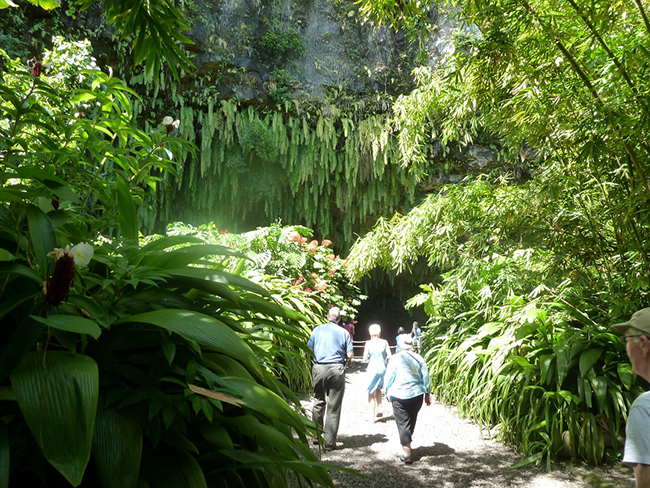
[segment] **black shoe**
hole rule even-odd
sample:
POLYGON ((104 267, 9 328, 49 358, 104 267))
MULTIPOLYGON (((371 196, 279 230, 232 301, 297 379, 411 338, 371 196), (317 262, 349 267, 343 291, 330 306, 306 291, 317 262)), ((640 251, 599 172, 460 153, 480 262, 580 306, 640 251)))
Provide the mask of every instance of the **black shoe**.
POLYGON ((323 451, 332 451, 336 449, 337 449, 337 444, 335 443, 331 444, 325 444, 323 449, 325 450, 323 451))
POLYGON ((411 457, 410 456, 400 455, 399 459, 406 465, 411 465, 413 462, 411 457))
POLYGON ((311 440, 312 444, 317 445, 319 444, 319 438, 315 436, 314 438, 313 436, 311 440))

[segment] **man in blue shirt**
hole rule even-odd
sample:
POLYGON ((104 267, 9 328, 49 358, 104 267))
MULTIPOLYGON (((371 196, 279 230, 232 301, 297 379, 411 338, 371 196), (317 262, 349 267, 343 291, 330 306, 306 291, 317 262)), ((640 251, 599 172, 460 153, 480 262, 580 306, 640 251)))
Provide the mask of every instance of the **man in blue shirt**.
MULTIPOLYGON (((636 488, 650 488, 650 437, 648 433, 650 426, 650 391, 646 391, 636 398, 629 411, 626 427, 626 435, 623 462, 635 467, 636 488)), ((613 325, 616 330, 623 335, 626 343, 626 350, 631 363, 633 373, 650 383, 650 308, 644 308, 634 313, 629 321, 613 325)))
POLYGON ((313 330, 307 346, 314 352, 315 360, 312 369, 312 375, 314 390, 313 420, 323 431, 325 443, 324 450, 332 450, 336 448, 336 439, 340 420, 341 408, 345 387, 345 369, 346 363, 353 358, 353 346, 349 332, 338 325, 340 318, 340 310, 336 307, 331 307, 327 316, 328 323, 317 327, 313 330))

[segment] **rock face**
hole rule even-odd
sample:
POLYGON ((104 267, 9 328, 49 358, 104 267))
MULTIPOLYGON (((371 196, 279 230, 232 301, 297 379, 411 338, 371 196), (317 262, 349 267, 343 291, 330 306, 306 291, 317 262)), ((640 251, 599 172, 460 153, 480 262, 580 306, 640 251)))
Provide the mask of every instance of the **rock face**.
POLYGON ((371 92, 404 93, 412 87, 411 73, 417 52, 403 33, 362 22, 356 5, 351 2, 327 0, 283 0, 266 4, 250 0, 197 0, 195 7, 189 9, 197 66, 218 65, 222 69, 219 90, 222 96, 232 96, 244 102, 256 99, 279 100, 293 98, 323 99, 326 91, 331 89, 365 93, 371 92))

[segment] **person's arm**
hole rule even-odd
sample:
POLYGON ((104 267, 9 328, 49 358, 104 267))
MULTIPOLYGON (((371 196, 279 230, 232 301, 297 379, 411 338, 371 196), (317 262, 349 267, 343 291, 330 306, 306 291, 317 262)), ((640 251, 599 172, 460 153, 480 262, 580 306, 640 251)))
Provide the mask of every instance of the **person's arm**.
POLYGON ((352 361, 354 352, 353 348, 353 344, 350 335, 348 331, 346 331, 346 351, 347 365, 350 365, 352 361))
POLYGON ((369 357, 368 344, 368 342, 366 342, 364 346, 363 359, 361 359, 365 362, 367 362, 369 357))
POLYGON ((386 356, 386 360, 388 361, 392 355, 388 341, 384 340, 386 356))
POLYGON ((387 368, 385 373, 384 384, 384 390, 386 397, 390 400, 389 395, 389 391, 393 383, 394 383, 396 371, 395 366, 395 358, 392 358, 388 363, 387 368))
POLYGON ((421 357, 419 361, 420 365, 420 370, 422 378, 423 383, 425 388, 425 395, 424 399, 427 406, 431 405, 430 388, 430 378, 427 364, 421 357))
POLYGON ((635 470, 636 486, 638 488, 650 488, 650 465, 640 463, 635 466, 635 470))

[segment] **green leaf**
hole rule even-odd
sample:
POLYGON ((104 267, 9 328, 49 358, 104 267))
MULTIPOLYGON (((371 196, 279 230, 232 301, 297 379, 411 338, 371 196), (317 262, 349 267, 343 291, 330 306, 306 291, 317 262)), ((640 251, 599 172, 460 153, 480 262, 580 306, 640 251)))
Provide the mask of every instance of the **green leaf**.
POLYGON ((45 10, 52 10, 60 6, 60 2, 58 2, 54 0, 28 0, 28 2, 38 7, 40 7, 44 9, 45 10))
POLYGON ((579 367, 581 376, 585 377, 593 367, 596 363, 600 357, 603 351, 602 349, 588 349, 580 354, 579 367))
POLYGON ((11 263, 6 263, 0 262, 0 274, 15 274, 26 277, 37 283, 39 286, 43 284, 43 279, 32 269, 26 266, 19 264, 11 263))
POLYGON ((97 364, 90 357, 58 351, 47 353, 28 353, 11 375, 11 383, 21 411, 45 458, 74 486, 79 486, 90 457, 98 397, 99 377, 97 364))
POLYGON ((150 482, 152 488, 207 488, 205 477, 198 462, 188 452, 175 448, 169 446, 161 445, 148 465, 147 478, 150 482))
POLYGON ((126 183, 123 178, 118 178, 117 183, 117 202, 120 225, 122 236, 128 240, 132 240, 137 242, 138 236, 138 229, 136 207, 132 196, 126 183))
MULTIPOLYGON (((0 9, 3 9, 9 7, 17 7, 19 6, 10 0, 0 0, 0 9)), ((6 485, 1 485, 0 483, 0 487, 6 485)))
POLYGON ((15 259, 14 255, 9 252, 8 250, 0 248, 0 261, 12 261, 15 259))
POLYGON ((178 334, 188 340, 193 341, 238 360, 254 372, 261 374, 260 366, 251 348, 225 324, 207 315, 188 310, 168 309, 163 309, 132 316, 127 319, 124 319, 120 322, 140 322, 152 324, 178 334))
POLYGON ((35 320, 56 329, 82 334, 88 334, 97 340, 101 334, 101 330, 97 323, 91 320, 81 317, 73 315, 51 315, 53 316, 46 317, 30 316, 35 320))
POLYGON ((619 362, 617 365, 617 372, 620 380, 624 387, 629 390, 633 385, 635 380, 635 376, 632 372, 631 366, 629 363, 625 363, 619 362))
POLYGON ((242 405, 258 412, 265 416, 300 430, 304 428, 303 423, 300 418, 282 398, 268 389, 253 381, 243 379, 235 377, 220 377, 218 380, 219 383, 236 393, 241 400, 242 405))
POLYGON ((143 437, 141 427, 136 417, 125 415, 112 408, 98 408, 92 453, 103 488, 129 488, 137 486, 139 475, 142 453, 143 437))
POLYGON ((0 422, 0 488, 8 488, 9 484, 10 462, 10 448, 9 437, 4 422, 0 422))
POLYGON ((52 225, 47 215, 34 205, 26 205, 30 237, 35 259, 41 271, 41 275, 45 275, 47 268, 48 262, 53 262, 47 255, 57 247, 57 243, 55 233, 52 225))
POLYGON ((187 277, 202 280, 209 281, 231 287, 243 289, 267 297, 272 296, 266 289, 247 279, 224 271, 201 268, 196 268, 186 267, 188 268, 166 270, 170 275, 178 277, 187 277))
POLYGON ((233 449, 233 442, 227 430, 221 425, 217 423, 206 423, 198 429, 203 436, 213 449, 218 450, 226 449, 227 450, 233 449))
POLYGON ((39 337, 43 328, 42 324, 27 317, 17 328, 11 337, 6 342, 2 349, 0 349, 0 381, 4 380, 22 359, 25 354, 32 349, 39 337))

